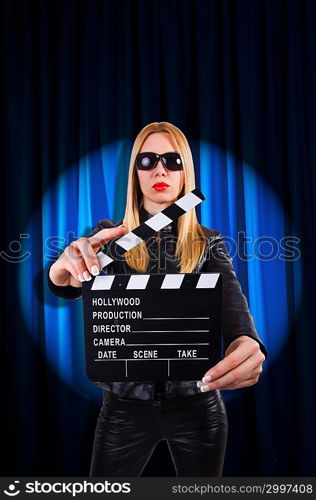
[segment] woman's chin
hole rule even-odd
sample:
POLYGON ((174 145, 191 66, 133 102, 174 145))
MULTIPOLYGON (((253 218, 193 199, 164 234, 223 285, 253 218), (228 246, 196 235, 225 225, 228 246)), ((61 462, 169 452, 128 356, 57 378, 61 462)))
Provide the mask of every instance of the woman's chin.
POLYGON ((162 200, 165 202, 171 201, 170 202, 174 199, 174 194, 169 193, 165 191, 155 191, 155 196, 154 196, 156 200, 162 200))

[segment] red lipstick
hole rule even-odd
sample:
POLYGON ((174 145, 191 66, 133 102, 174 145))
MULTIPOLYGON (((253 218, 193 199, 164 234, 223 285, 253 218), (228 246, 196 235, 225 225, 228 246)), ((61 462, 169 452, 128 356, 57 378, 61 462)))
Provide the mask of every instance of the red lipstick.
POLYGON ((159 183, 155 183, 152 187, 156 190, 158 191, 162 191, 165 190, 168 186, 169 188, 169 185, 163 182, 157 182, 159 183))

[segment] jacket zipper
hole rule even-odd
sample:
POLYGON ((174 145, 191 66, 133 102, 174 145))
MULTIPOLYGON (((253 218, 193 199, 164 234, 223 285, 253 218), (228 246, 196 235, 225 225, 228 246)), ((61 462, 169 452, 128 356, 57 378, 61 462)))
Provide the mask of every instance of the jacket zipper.
POLYGON ((158 271, 156 272, 160 273, 160 229, 157 233, 157 239, 156 237, 157 241, 158 245, 157 244, 158 256, 158 271))

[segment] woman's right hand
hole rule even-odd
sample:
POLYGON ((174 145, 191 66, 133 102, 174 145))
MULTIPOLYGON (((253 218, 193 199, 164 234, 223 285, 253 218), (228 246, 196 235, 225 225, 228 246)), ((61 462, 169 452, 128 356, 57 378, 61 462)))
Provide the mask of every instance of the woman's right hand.
POLYGON ((126 227, 123 225, 113 228, 107 228, 103 229, 90 238, 82 237, 74 241, 64 249, 63 253, 51 267, 49 273, 50 278, 55 285, 62 286, 68 286, 81 287, 83 281, 87 281, 91 280, 91 275, 95 276, 99 274, 100 268, 96 254, 102 245, 106 244, 109 240, 123 236, 126 231, 126 227))

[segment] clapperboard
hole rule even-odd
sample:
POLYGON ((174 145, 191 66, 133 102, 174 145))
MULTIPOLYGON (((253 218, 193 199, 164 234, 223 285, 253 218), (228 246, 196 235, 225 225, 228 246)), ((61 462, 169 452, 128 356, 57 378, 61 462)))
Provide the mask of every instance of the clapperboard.
MULTIPOLYGON (((221 334, 222 278, 219 273, 193 273, 159 274, 132 274, 100 275, 83 284, 86 370, 88 378, 94 382, 188 380, 200 379, 204 372, 221 359, 221 334)), ((205 199, 200 190, 195 189, 127 234, 105 246, 98 254, 98 259, 103 269, 109 264, 142 241, 146 241, 164 227, 205 199)))

